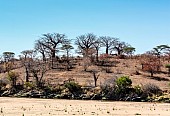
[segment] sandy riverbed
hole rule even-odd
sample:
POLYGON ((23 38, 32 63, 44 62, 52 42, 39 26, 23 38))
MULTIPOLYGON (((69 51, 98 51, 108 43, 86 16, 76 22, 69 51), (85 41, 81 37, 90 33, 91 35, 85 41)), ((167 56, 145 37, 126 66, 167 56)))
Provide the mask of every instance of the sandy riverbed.
POLYGON ((137 115, 148 116, 170 116, 170 104, 162 103, 147 103, 127 102, 106 102, 98 101, 68 100, 47 99, 39 99, 19 98, 10 98, 0 97, 0 116, 50 116, 77 115, 84 115, 88 116, 93 115, 98 115, 102 116, 109 115, 116 116, 114 115, 121 116, 133 116, 137 115))

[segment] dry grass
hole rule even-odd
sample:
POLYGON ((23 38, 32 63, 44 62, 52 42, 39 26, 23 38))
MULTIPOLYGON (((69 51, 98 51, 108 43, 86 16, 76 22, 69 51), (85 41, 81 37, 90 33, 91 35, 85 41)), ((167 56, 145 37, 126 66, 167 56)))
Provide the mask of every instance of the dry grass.
MULTIPOLYGON (((93 66, 89 66, 86 73, 83 69, 82 63, 80 62, 78 62, 74 69, 70 70, 72 71, 67 71, 51 70, 47 72, 45 76, 46 82, 53 84, 63 83, 63 81, 68 79, 71 78, 73 79, 82 85, 94 85, 93 76, 89 71, 92 70, 98 70, 100 75, 98 81, 97 80, 97 85, 98 85, 102 84, 105 80, 119 76, 124 75, 128 76, 132 79, 133 85, 144 85, 148 83, 152 83, 157 85, 158 86, 163 90, 168 90, 170 89, 169 84, 170 77, 168 77, 168 74, 162 73, 158 74, 154 74, 155 77, 153 78, 149 77, 150 75, 149 73, 141 71, 141 68, 140 61, 135 59, 110 59, 119 62, 116 66, 110 67, 110 69, 112 73, 107 73, 101 68, 103 67, 93 66), (136 71, 138 71, 142 74, 139 75, 135 75, 136 71)), ((21 80, 25 80, 25 70, 22 68, 16 69, 17 72, 19 72, 21 80)), ((161 69, 163 72, 167 72, 167 69, 165 68, 165 64, 169 63, 166 61, 164 61, 161 69)), ((0 78, 4 78, 6 75, 5 73, 1 73, 0 76, 0 78)))

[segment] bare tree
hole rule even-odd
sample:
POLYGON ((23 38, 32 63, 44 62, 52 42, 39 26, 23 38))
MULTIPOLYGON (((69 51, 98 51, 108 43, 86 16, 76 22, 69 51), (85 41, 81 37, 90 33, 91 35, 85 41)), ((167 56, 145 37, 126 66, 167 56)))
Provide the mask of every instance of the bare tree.
POLYGON ((29 76, 29 71, 33 63, 33 59, 35 56, 35 52, 32 50, 25 50, 20 53, 23 55, 20 55, 21 62, 25 69, 25 71, 26 77, 25 75, 26 82, 29 82, 29 78, 30 74, 29 76))
POLYGON ((31 58, 31 59, 35 57, 36 55, 36 51, 32 50, 25 50, 20 53, 24 56, 24 59, 31 58))
POLYGON ((46 52, 48 52, 46 47, 44 46, 40 40, 37 40, 35 44, 35 45, 34 49, 38 52, 42 54, 43 61, 46 61, 46 52))
POLYGON ((51 54, 52 64, 51 68, 53 68, 53 64, 55 57, 56 59, 57 46, 60 44, 64 43, 66 40, 66 36, 64 34, 54 33, 53 34, 47 33, 49 34, 43 34, 43 38, 42 36, 39 42, 42 44, 40 45, 42 45, 46 48, 48 49, 46 50, 49 50, 51 54))
POLYGON ((106 54, 110 53, 109 52, 109 50, 115 43, 115 42, 119 41, 117 40, 119 39, 107 36, 101 36, 100 39, 103 47, 106 47, 106 54))
POLYGON ((78 36, 75 42, 75 44, 79 47, 77 48, 81 51, 79 52, 83 54, 83 56, 87 57, 89 53, 89 49, 90 51, 93 46, 94 41, 95 43, 96 37, 94 34, 90 33, 89 33, 85 35, 82 35, 78 36))
POLYGON ((94 47, 96 51, 96 60, 98 63, 99 52, 100 46, 101 48, 101 43, 100 39, 97 39, 93 44, 94 47))
POLYGON ((69 59, 69 52, 73 49, 75 48, 71 45, 69 44, 71 43, 66 43, 68 44, 63 44, 61 48, 63 50, 66 52, 67 62, 69 59))
POLYGON ((130 45, 124 42, 118 41, 116 41, 112 47, 111 49, 112 51, 116 51, 118 56, 120 56, 124 53, 125 47, 126 49, 129 45, 130 47, 130 45))
POLYGON ((101 74, 96 74, 99 73, 95 70, 92 70, 93 77, 94 79, 94 84, 96 88, 97 84, 97 81, 100 75, 101 74))
POLYGON ((160 71, 160 68, 162 64, 161 63, 159 58, 157 58, 157 56, 150 54, 146 53, 144 54, 143 54, 140 61, 141 61, 142 66, 142 70, 145 71, 149 72, 151 75, 152 78, 154 76, 152 75, 156 72, 160 71))
POLYGON ((61 48, 63 50, 66 52, 66 61, 67 63, 66 66, 68 72, 70 68, 70 63, 69 54, 72 49, 74 49, 74 47, 69 43, 65 43, 67 44, 63 44, 61 48))
POLYGON ((30 72, 33 77, 34 79, 35 77, 35 80, 37 87, 42 87, 42 85, 44 81, 43 79, 44 75, 48 70, 48 65, 44 62, 36 61, 35 60, 30 68, 30 72))

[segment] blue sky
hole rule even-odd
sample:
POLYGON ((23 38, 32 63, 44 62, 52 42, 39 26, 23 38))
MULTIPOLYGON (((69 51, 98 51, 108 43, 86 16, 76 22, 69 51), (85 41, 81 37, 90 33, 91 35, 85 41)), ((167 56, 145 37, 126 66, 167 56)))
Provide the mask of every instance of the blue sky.
POLYGON ((68 38, 73 39, 82 34, 89 33, 93 33, 99 36, 110 36, 119 38, 122 41, 124 41, 130 44, 136 48, 136 53, 142 53, 146 51, 150 50, 154 47, 161 44, 170 44, 170 0, 0 0, 0 55, 5 51, 10 51, 14 52, 18 55, 22 50, 32 49, 34 45, 35 40, 39 39, 43 33, 62 33, 66 34, 68 38))

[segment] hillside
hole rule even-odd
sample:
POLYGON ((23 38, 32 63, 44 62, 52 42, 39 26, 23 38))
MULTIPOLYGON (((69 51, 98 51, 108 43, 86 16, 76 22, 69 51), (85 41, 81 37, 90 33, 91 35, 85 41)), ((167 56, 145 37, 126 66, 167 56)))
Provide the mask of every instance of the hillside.
MULTIPOLYGON (((91 74, 91 70, 95 70, 97 71, 97 75, 99 75, 99 80, 98 78, 97 84, 98 86, 102 85, 105 81, 112 80, 113 80, 118 77, 123 76, 129 76, 132 81, 133 86, 137 85, 154 84, 158 86, 163 90, 168 90, 170 89, 169 84, 169 78, 167 73, 167 69, 165 68, 165 64, 167 64, 167 61, 162 61, 161 71, 165 73, 156 73, 155 72, 154 77, 150 77, 150 73, 141 70, 141 64, 139 59, 125 59, 111 58, 110 61, 115 61, 116 63, 112 66, 106 68, 109 68, 109 73, 106 73, 105 69, 106 67, 99 66, 95 65, 92 65, 88 66, 87 71, 84 71, 83 63, 85 63, 81 60, 79 60, 74 64, 74 68, 73 68, 69 71, 56 69, 52 69, 46 72, 43 78, 45 79, 45 82, 54 85, 61 84, 65 81, 69 79, 71 79, 77 82, 81 85, 86 86, 94 86, 94 82, 92 72, 91 74), (136 74, 136 70, 138 73, 140 74, 136 74)), ((20 81, 23 80, 25 80, 25 71, 24 67, 20 67, 22 68, 18 68, 14 70, 19 73, 20 77, 20 81)), ((0 74, 0 78, 5 78, 7 75, 8 74, 3 72, 0 74)), ((20 64, 20 62, 18 61, 14 64, 20 64)), ((29 79, 33 79, 32 77, 29 79)))

